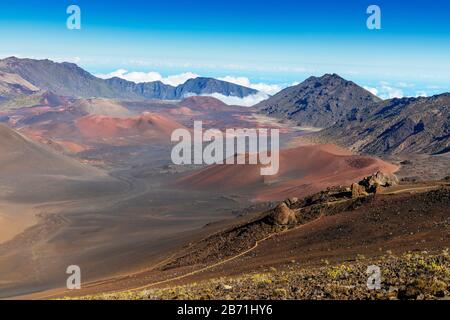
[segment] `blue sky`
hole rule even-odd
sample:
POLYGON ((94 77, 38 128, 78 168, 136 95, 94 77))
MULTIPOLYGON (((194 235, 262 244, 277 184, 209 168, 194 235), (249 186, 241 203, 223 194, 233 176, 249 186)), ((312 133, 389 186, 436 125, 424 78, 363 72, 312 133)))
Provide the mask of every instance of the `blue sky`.
POLYGON ((15 55, 22 57, 43 58, 75 62, 92 73, 106 75, 121 69, 117 74, 132 79, 160 79, 169 83, 194 75, 211 76, 251 85, 271 93, 277 89, 303 80, 309 76, 336 73, 370 89, 384 97, 408 95, 430 95, 450 90, 450 2, 441 0, 380 1, 376 0, 320 1, 267 0, 259 1, 228 0, 224 1, 141 1, 131 0, 123 1, 75 0, 39 1, 2 1, 0 5, 0 57, 15 55), (81 9, 82 30, 67 30, 66 25, 66 7, 76 3, 81 9), (381 7, 382 30, 369 30, 366 26, 366 9, 372 3, 381 7))

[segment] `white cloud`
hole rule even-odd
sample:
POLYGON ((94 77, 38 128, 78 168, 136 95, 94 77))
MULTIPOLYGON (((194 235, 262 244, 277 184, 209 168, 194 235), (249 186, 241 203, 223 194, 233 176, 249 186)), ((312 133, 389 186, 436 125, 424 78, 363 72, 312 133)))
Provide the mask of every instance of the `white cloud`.
POLYGON ((415 86, 414 84, 410 83, 403 82, 399 82, 397 85, 400 87, 405 88, 410 88, 415 86))
POLYGON ((396 86, 391 85, 389 82, 384 81, 380 81, 379 86, 374 87, 372 86, 363 86, 363 88, 367 90, 373 94, 383 99, 401 98, 404 97, 404 93, 402 89, 396 86))
POLYGON ((277 93, 282 90, 282 87, 278 85, 274 84, 273 85, 269 84, 261 83, 251 83, 251 81, 246 77, 242 77, 224 76, 226 77, 219 78, 217 79, 224 81, 225 81, 243 86, 255 89, 261 92, 265 93, 269 95, 273 95, 277 93))
POLYGON ((435 85, 429 85, 425 88, 433 90, 438 90, 443 89, 446 87, 435 85))
MULTIPOLYGON (((242 98, 234 96, 227 96, 217 93, 207 94, 203 94, 199 96, 207 96, 215 98, 229 105, 241 106, 246 107, 250 107, 260 102, 269 98, 269 95, 266 94, 262 92, 259 92, 259 93, 252 95, 247 96, 242 98)), ((186 97, 195 96, 197 95, 195 94, 189 93, 184 96, 186 97)))
POLYGON ((187 72, 181 74, 168 76, 167 78, 163 78, 161 81, 166 84, 169 84, 173 86, 177 86, 186 82, 187 80, 192 79, 199 77, 199 75, 191 72, 187 72))
POLYGON ((54 58, 54 61, 62 63, 63 62, 67 62, 71 63, 78 64, 82 62, 82 59, 80 57, 74 56, 76 57, 64 57, 54 58))
POLYGON ((370 92, 374 95, 378 95, 378 89, 373 87, 363 86, 364 89, 370 92))
POLYGON ((114 77, 118 77, 130 81, 137 83, 149 82, 160 81, 167 85, 177 86, 186 82, 187 80, 199 77, 197 74, 190 72, 183 73, 175 75, 171 75, 167 77, 163 77, 160 73, 152 71, 150 72, 128 72, 128 70, 122 69, 117 70, 107 74, 96 74, 97 77, 104 79, 108 79, 114 77))
POLYGON ((428 94, 424 91, 417 91, 416 93, 416 97, 428 97, 428 94))
POLYGON ((391 86, 388 84, 382 84, 381 88, 380 89, 380 97, 384 99, 401 98, 404 96, 403 90, 402 89, 391 86))
POLYGON ((383 99, 387 99, 409 97, 427 97, 436 93, 430 90, 430 86, 420 87, 413 83, 399 82, 392 84, 386 81, 380 81, 378 86, 362 86, 367 90, 383 99))
POLYGON ((126 72, 127 74, 127 70, 123 69, 119 69, 117 70, 107 74, 95 74, 96 77, 104 79, 107 79, 115 77, 122 77, 126 72))

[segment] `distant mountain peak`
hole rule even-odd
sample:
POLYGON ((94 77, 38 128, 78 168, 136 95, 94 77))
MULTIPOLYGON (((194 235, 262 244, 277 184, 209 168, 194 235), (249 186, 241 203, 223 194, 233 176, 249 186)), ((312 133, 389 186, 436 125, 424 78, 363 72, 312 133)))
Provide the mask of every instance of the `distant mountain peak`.
POLYGON ((268 99, 255 106, 265 113, 275 116, 294 120, 300 125, 318 127, 323 128, 328 127, 344 119, 353 118, 357 117, 364 109, 377 102, 382 100, 368 91, 354 83, 343 78, 338 75, 334 74, 326 74, 320 77, 310 77, 300 84, 285 89, 268 99))
POLYGON ((339 75, 335 73, 329 73, 325 74, 321 77, 319 78, 326 79, 340 79, 338 80, 349 81, 345 79, 339 75))
POLYGON ((5 61, 15 61, 19 60, 19 58, 15 56, 9 56, 11 57, 7 57, 1 60, 5 61))
POLYGON ((337 81, 350 82, 350 81, 345 79, 339 75, 335 73, 327 73, 321 76, 312 76, 308 77, 305 81, 297 85, 298 86, 304 83, 318 81, 323 82, 333 80, 337 81))

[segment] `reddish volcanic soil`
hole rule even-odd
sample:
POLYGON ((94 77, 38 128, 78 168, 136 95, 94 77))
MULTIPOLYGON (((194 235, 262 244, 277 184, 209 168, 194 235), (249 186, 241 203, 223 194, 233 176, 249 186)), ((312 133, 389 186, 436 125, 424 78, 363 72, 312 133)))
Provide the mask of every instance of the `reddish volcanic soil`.
POLYGON ((274 176, 261 176, 260 171, 261 165, 213 165, 181 179, 181 185, 199 189, 237 192, 238 191, 249 192, 256 201, 282 200, 288 197, 302 197, 331 186, 342 185, 347 185, 379 170, 390 173, 396 172, 398 167, 373 157, 352 155, 347 151, 332 145, 310 145, 280 151, 280 165, 278 174, 274 176))
POLYGON ((69 141, 59 140, 61 141, 53 141, 57 144, 63 148, 66 152, 73 153, 79 153, 84 151, 89 150, 89 147, 85 145, 69 141))
POLYGON ((190 97, 185 99, 179 103, 179 107, 184 107, 192 110, 207 111, 222 111, 225 109, 230 107, 223 102, 217 99, 212 97, 202 96, 196 96, 190 97))
POLYGON ((141 136, 150 137, 156 139, 167 139, 173 131, 179 128, 184 128, 184 126, 171 119, 152 113, 146 112, 139 116, 127 118, 120 118, 96 115, 90 115, 77 120, 76 125, 84 137, 92 139, 99 139, 121 137, 141 136))
POLYGON ((180 108, 170 109, 167 112, 172 115, 179 116, 193 116, 197 114, 199 114, 186 107, 178 107, 180 108))

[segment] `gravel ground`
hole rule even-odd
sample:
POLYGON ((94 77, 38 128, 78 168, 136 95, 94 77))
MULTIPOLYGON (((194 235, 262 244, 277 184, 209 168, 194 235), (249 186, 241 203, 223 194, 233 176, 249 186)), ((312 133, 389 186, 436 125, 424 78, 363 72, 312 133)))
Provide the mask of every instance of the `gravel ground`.
POLYGON ((416 252, 395 256, 389 253, 372 261, 360 255, 353 261, 331 266, 327 261, 323 261, 322 266, 313 268, 303 268, 294 261, 280 270, 272 268, 261 273, 253 273, 231 278, 220 278, 181 286, 147 290, 138 292, 127 292, 85 297, 81 299, 127 299, 136 300, 159 299, 169 300, 225 299, 336 299, 340 300, 367 299, 419 299, 450 299, 450 257, 449 250, 445 249, 440 253, 416 252), (380 289, 369 289, 367 284, 369 279, 368 267, 374 265, 380 268, 380 289))

